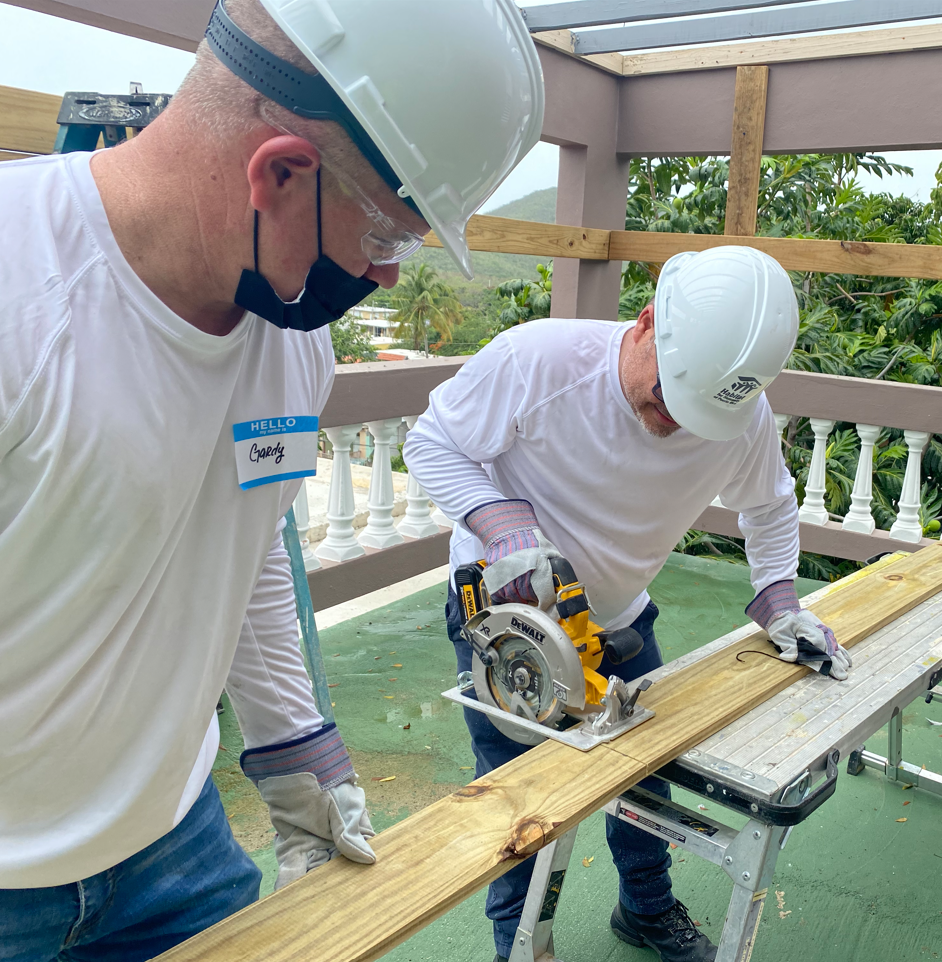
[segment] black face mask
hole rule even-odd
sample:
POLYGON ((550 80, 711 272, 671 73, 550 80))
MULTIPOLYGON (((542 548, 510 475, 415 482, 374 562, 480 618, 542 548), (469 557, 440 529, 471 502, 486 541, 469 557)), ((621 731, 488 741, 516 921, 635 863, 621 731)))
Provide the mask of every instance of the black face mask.
POLYGON ((258 210, 254 214, 254 270, 244 269, 234 299, 236 305, 267 320, 280 328, 309 332, 341 318, 349 308, 363 300, 379 286, 375 281, 353 276, 323 254, 321 246, 321 206, 320 169, 316 173, 318 257, 307 274, 303 291, 294 302, 285 303, 258 270, 258 210))

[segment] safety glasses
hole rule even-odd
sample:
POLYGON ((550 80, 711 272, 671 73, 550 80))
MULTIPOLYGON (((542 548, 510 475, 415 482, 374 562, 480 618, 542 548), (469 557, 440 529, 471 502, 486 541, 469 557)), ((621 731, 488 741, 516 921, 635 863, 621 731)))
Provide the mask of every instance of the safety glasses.
MULTIPOLYGON (((320 145, 315 145, 321 155, 321 165, 336 182, 345 196, 355 201, 370 220, 372 227, 361 239, 361 248, 372 264, 378 266, 400 263, 424 245, 424 237, 409 228, 402 222, 384 211, 380 207, 343 167, 342 163, 333 161, 320 145)), ((273 117, 269 105, 263 101, 259 110, 262 119, 268 124, 286 134, 311 141, 305 134, 288 128, 280 120, 273 117)))
POLYGON ((664 399, 661 385, 660 376, 658 371, 656 382, 652 389, 652 394, 656 400, 663 403, 664 399))

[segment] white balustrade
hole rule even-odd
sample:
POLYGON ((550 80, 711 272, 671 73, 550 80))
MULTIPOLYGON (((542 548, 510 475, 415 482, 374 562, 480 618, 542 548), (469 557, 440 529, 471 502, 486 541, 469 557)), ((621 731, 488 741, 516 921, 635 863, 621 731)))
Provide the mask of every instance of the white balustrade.
MULTIPOLYGON (((409 472, 406 498, 407 504, 405 514, 397 529, 401 535, 413 538, 423 538, 439 533, 439 526, 432 520, 429 499, 415 477, 409 472)), ((403 418, 409 430, 416 424, 419 415, 414 415, 403 418)))
POLYGON ((447 517, 441 509, 435 507, 431 514, 431 518, 439 527, 454 528, 455 521, 447 517))
POLYGON ((310 545, 309 533, 311 525, 310 520, 307 485, 306 478, 302 478, 300 489, 293 504, 297 530, 302 550, 302 558, 307 571, 315 570, 320 567, 320 562, 311 550, 310 545))
POLYGON ((786 414, 774 414, 773 416, 776 424, 778 435, 781 440, 785 430, 787 428, 790 418, 790 416, 786 414))
POLYGON ((368 501, 368 523, 358 539, 362 546, 383 549, 402 542, 403 538, 393 524, 394 491, 391 464, 391 446, 397 435, 401 417, 368 422, 366 426, 374 439, 374 450, 368 501))
POLYGON ((799 510, 799 521, 824 526, 830 518, 825 506, 825 492, 827 439, 835 424, 833 420, 810 418, 810 424, 815 438, 808 477, 805 487, 805 499, 799 510))
POLYGON ((905 430, 904 436, 908 449, 908 455, 897 518, 890 530, 890 536, 895 539, 914 543, 918 543, 923 536, 922 526, 919 517, 919 511, 921 504, 921 465, 922 455, 930 436, 927 432, 905 430))
POLYGON ((353 524, 355 509, 351 463, 351 446, 357 437, 361 426, 358 424, 326 428, 325 432, 333 447, 333 459, 326 516, 328 523, 325 539, 314 553, 320 560, 343 562, 366 553, 355 537, 353 524))
POLYGON ((874 532, 876 525, 871 512, 872 496, 873 450, 881 430, 879 426, 857 423, 856 428, 861 441, 861 447, 851 497, 851 506, 842 523, 842 529, 870 535, 874 532))

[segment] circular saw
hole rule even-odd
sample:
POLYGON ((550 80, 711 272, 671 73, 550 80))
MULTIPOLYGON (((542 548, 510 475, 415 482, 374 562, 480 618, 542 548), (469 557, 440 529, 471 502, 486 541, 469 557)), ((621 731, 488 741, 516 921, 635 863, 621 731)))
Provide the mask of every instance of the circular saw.
POLYGON ((492 604, 483 582, 484 562, 461 566, 454 573, 462 614, 462 633, 474 651, 471 676, 455 700, 486 713, 501 732, 519 743, 534 745, 551 736, 584 749, 620 734, 654 714, 636 705, 637 697, 651 682, 645 681, 631 694, 626 683, 616 676, 607 679, 596 671, 604 655, 617 665, 636 655, 643 646, 643 638, 631 627, 606 632, 589 619, 590 608, 584 585, 576 580, 572 567, 564 558, 553 558, 552 563, 556 602, 549 611, 518 603, 492 604), (467 690, 473 686, 476 699, 467 697, 467 690))

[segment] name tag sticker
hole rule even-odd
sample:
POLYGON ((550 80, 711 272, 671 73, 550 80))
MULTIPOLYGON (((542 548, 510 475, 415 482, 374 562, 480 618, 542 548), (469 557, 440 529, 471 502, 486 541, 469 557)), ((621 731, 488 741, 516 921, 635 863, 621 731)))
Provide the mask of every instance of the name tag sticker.
POLYGON ((238 481, 241 489, 249 489, 260 485, 316 475, 318 435, 318 418, 309 416, 260 419, 233 424, 233 430, 238 481))

